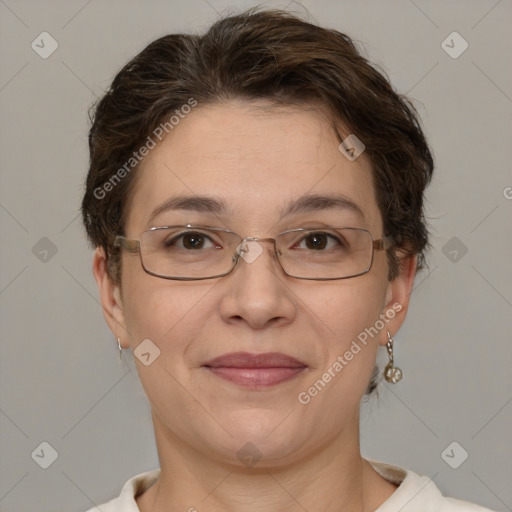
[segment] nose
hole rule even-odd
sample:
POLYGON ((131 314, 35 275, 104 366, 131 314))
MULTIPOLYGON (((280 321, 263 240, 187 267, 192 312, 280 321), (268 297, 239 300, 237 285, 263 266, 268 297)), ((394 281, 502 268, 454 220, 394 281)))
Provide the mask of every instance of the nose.
POLYGON ((224 321, 228 323, 244 323, 254 329, 263 329, 271 325, 286 325, 294 320, 296 313, 296 299, 287 281, 291 279, 284 274, 277 260, 272 239, 263 239, 245 238, 238 247, 237 251, 240 256, 238 264, 231 274, 224 277, 222 298, 220 302, 220 312, 224 321))

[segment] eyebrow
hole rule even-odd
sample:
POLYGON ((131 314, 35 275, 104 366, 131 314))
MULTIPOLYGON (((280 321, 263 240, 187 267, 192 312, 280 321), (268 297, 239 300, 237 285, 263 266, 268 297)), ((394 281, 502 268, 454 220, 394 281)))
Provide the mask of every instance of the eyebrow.
MULTIPOLYGON (((364 221, 365 217, 363 211, 354 201, 343 195, 330 195, 309 194, 303 196, 298 199, 289 201, 281 210, 280 215, 281 219, 287 216, 316 211, 331 209, 340 209, 349 210, 360 216, 364 221)), ((161 213, 172 210, 183 210, 207 213, 212 213, 216 215, 232 215, 232 211, 224 200, 215 197, 205 196, 197 196, 181 195, 170 198, 153 210, 148 220, 148 224, 161 213)))
POLYGON ((329 194, 325 195, 309 194, 303 196, 296 200, 292 200, 281 210, 281 218, 290 215, 320 210, 335 209, 340 209, 349 210, 357 214, 364 220, 365 218, 363 211, 354 201, 343 195, 335 195, 329 194))

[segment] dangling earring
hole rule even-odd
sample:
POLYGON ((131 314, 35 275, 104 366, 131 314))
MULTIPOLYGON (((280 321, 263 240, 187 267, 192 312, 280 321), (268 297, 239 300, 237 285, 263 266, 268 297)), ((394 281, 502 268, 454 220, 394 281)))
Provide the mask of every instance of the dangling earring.
POLYGON ((397 383, 401 380, 403 375, 401 369, 394 366, 393 347, 393 340, 388 330, 387 332, 388 340, 386 345, 389 359, 389 361, 384 371, 384 376, 387 382, 393 383, 397 383))
POLYGON ((121 360, 122 357, 122 348, 120 344, 120 338, 117 338, 118 345, 119 351, 119 356, 121 360))

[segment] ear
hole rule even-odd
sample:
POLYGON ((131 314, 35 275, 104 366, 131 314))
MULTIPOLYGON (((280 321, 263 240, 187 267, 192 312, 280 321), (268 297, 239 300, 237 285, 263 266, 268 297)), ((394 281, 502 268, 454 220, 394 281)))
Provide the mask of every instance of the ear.
POLYGON ((401 256, 398 254, 401 271, 399 276, 389 282, 387 288, 385 305, 382 312, 388 319, 386 326, 381 333, 379 343, 384 346, 388 342, 387 331, 393 336, 397 333, 406 318, 415 277, 417 264, 417 255, 409 256, 401 256))
POLYGON ((107 260, 104 249, 100 247, 95 250, 93 258, 92 270, 98 287, 100 298, 105 319, 109 327, 116 339, 120 339, 121 346, 127 349, 127 338, 128 338, 123 307, 120 287, 113 282, 107 271, 107 260), (126 344, 123 346, 123 339, 126 344))

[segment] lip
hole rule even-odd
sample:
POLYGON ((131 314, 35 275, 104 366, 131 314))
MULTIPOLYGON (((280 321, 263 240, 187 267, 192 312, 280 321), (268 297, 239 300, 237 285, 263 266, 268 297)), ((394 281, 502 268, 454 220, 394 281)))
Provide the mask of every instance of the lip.
POLYGON ((306 364, 290 356, 280 353, 273 353, 253 354, 242 352, 226 354, 215 358, 202 365, 215 375, 225 380, 230 381, 243 387, 254 390, 268 388, 289 380, 293 378, 307 368, 306 364))

